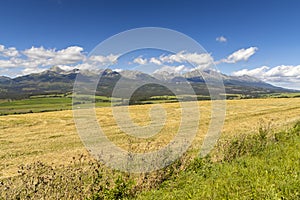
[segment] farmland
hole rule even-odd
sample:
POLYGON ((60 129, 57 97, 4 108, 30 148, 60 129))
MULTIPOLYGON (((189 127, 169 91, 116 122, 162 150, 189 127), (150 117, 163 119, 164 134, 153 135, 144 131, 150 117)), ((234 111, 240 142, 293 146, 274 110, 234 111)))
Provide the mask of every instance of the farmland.
MULTIPOLYGON (((18 171, 18 166, 29 164, 39 161, 51 166, 55 166, 66 165, 79 155, 89 156, 76 131, 72 110, 61 110, 63 111, 32 113, 20 115, 12 115, 0 116, 0 177, 4 178, 16 176, 18 171)), ((270 99, 255 99, 233 100, 227 101, 226 112, 226 117, 219 146, 211 152, 212 161, 217 162, 222 159, 222 142, 243 135, 250 135, 257 132, 262 128, 272 132, 286 130, 295 123, 300 120, 300 98, 274 98, 270 99)), ((162 130, 156 135, 148 139, 132 139, 119 129, 113 117, 112 108, 108 107, 96 108, 96 113, 98 121, 101 125, 104 132, 110 140, 127 151, 129 148, 128 142, 130 141, 130 150, 137 152, 152 151, 166 145, 174 136, 180 124, 180 105, 177 103, 167 103, 165 104, 160 104, 166 111, 167 116, 166 123, 162 130)), ((194 157, 198 154, 204 137, 207 131, 210 119, 210 115, 211 101, 199 101, 198 103, 201 115, 198 133, 189 151, 190 156, 194 157)), ((145 105, 134 105, 129 107, 131 119, 137 124, 142 125, 146 125, 150 123, 149 110, 156 104, 149 104, 145 105)))
MULTIPOLYGON (((33 113, 22 115, 9 115, 0 117, 0 136, 1 150, 0 154, 1 162, 1 177, 5 177, 13 175, 16 171, 18 165, 32 162, 36 160, 41 160, 49 163, 61 164, 69 161, 72 157, 81 153, 86 153, 86 152, 77 134, 71 110, 42 113, 33 113)), ((222 133, 222 137, 224 138, 244 133, 251 133, 256 132, 261 125, 270 124, 270 128, 275 130, 287 128, 290 125, 300 119, 300 98, 281 98, 279 99, 261 99, 235 100, 227 101, 227 109, 225 122, 222 133)), ((126 149, 126 134, 121 132, 114 121, 111 108, 97 108, 97 115, 103 129, 110 139, 119 145, 126 149)), ((165 126, 161 133, 151 139, 152 145, 155 150, 158 141, 167 143, 174 134, 179 126, 178 118, 178 113, 179 104, 175 103, 163 104, 169 115, 165 126)), ((202 140, 207 130, 210 118, 210 101, 199 101, 201 116, 199 131, 193 145, 194 150, 199 148, 202 140)), ((150 119, 147 112, 141 112, 149 109, 154 105, 136 105, 130 107, 130 113, 133 121, 142 125, 148 124, 150 119)), ((138 145, 148 141, 136 140, 132 142, 138 145)))
MULTIPOLYGON (((0 99, 0 115, 20 114, 33 113, 56 111, 68 110, 72 109, 73 102, 72 101, 72 94, 68 93, 64 94, 37 95, 33 95, 26 99, 13 100, 9 99, 0 99)), ((84 103, 89 103, 94 102, 96 107, 108 107, 112 105, 116 106, 125 104, 132 104, 130 105, 139 104, 137 105, 149 104, 172 103, 180 101, 188 101, 191 99, 196 99, 200 101, 210 100, 210 96, 198 95, 194 96, 184 95, 172 96, 168 95, 158 96, 152 96, 148 98, 139 100, 135 101, 134 99, 124 99, 111 97, 101 96, 93 96, 77 95, 76 100, 74 105, 79 106, 84 103)), ((271 94, 263 94, 257 96, 260 98, 296 98, 300 97, 300 93, 273 93, 271 94)), ((226 94, 225 97, 227 99, 245 99, 250 98, 246 95, 238 94, 226 94)))

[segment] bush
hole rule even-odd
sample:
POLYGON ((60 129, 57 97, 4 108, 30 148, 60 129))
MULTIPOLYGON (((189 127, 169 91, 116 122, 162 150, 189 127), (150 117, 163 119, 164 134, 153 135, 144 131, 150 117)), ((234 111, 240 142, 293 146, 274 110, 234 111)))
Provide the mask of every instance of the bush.
POLYGON ((132 193, 130 193, 132 182, 131 180, 120 177, 115 178, 113 174, 101 164, 94 160, 89 160, 86 156, 81 156, 77 159, 73 158, 73 162, 65 166, 60 166, 56 168, 45 164, 41 162, 36 162, 32 164, 24 166, 20 166, 17 177, 14 177, 3 180, 0 184, 0 198, 9 199, 87 199, 85 198, 94 199, 115 199, 127 197, 132 193))

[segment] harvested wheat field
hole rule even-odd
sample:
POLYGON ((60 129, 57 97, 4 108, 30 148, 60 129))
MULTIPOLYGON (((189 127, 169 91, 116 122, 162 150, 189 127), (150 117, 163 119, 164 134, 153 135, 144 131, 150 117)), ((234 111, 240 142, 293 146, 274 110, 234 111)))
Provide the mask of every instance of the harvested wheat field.
MULTIPOLYGON (((65 164, 71 161, 74 156, 87 153, 77 134, 72 111, 62 111, 42 113, 33 113, 31 114, 0 116, 0 178, 16 175, 18 166, 22 164, 28 164, 38 160, 47 163, 56 165, 65 164)), ((233 100, 227 101, 226 110, 226 117, 221 137, 225 138, 240 134, 257 132, 258 128, 262 126, 267 127, 271 130, 285 129, 290 125, 300 120, 300 98, 282 98, 278 99, 261 99, 233 100)), ((104 133, 116 144, 124 149, 128 149, 130 144, 130 150, 137 152, 152 151, 160 148, 168 143, 173 138, 177 131, 180 124, 180 105, 177 103, 159 104, 165 108, 166 120, 165 124, 159 133, 152 137, 147 139, 136 138, 127 136, 117 125, 113 117, 111 108, 97 108, 96 113, 104 133)), ((206 133, 210 120, 210 101, 198 101, 200 109, 201 117, 198 133, 191 148, 196 149, 200 149, 203 137, 206 133)), ((149 110, 153 105, 136 105, 129 108, 131 117, 134 123, 144 126, 150 123, 149 110)))

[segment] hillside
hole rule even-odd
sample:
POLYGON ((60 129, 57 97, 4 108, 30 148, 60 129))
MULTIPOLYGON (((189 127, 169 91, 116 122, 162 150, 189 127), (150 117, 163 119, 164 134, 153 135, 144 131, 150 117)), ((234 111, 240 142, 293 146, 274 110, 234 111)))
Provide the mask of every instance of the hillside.
MULTIPOLYGON (((96 95, 111 96, 114 86, 122 76, 122 86, 125 90, 133 85, 149 81, 153 82, 158 84, 152 84, 144 85, 136 95, 138 96, 147 97, 162 95, 172 95, 172 92, 159 84, 162 83, 171 88, 175 88, 181 94, 185 94, 186 90, 180 83, 188 81, 194 89, 197 95, 207 95, 209 94, 203 78, 198 72, 189 72, 185 74, 171 74, 167 72, 160 74, 156 73, 151 75, 136 71, 131 71, 127 70, 120 72, 117 72, 109 69, 99 72, 102 73, 102 77, 98 85, 96 95)), ((72 92, 74 82, 77 76, 81 76, 82 80, 88 81, 93 77, 98 76, 94 73, 89 71, 80 71, 76 69, 69 71, 65 71, 57 67, 51 67, 53 68, 40 73, 35 73, 14 78, 0 77, 0 99, 17 99, 28 98, 29 96, 43 94, 63 94, 68 92, 72 92)), ((255 97, 259 94, 268 94, 278 92, 293 92, 293 90, 289 90, 271 85, 253 77, 247 76, 241 76, 239 77, 220 74, 223 79, 226 91, 229 94, 241 94, 255 97)), ((201 71, 202 75, 213 78, 214 74, 210 71, 201 71)))

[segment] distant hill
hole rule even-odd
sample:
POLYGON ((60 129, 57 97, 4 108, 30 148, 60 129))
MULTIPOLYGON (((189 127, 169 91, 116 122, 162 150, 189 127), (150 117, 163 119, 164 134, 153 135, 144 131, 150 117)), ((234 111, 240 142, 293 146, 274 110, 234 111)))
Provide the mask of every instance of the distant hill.
MULTIPOLYGON (((165 87, 161 86, 160 83, 163 83, 170 88, 174 88, 180 93, 185 94, 185 90, 180 83, 189 82, 193 87, 196 93, 200 95, 209 95, 203 77, 214 78, 216 72, 207 70, 200 73, 198 71, 194 71, 183 74, 168 73, 166 71, 158 73, 158 72, 151 75, 136 71, 125 70, 125 71, 118 72, 108 69, 104 71, 98 71, 103 74, 98 85, 97 93, 98 95, 111 96, 114 86, 122 76, 122 87, 125 89, 133 85, 142 83, 151 82, 156 83, 146 85, 139 89, 136 95, 145 96, 147 97, 155 95, 170 95, 173 93, 165 87)), ((89 71, 80 71, 76 69, 70 71, 66 71, 58 67, 53 67, 41 73, 34 73, 14 78, 0 76, 0 99, 17 99, 26 98, 32 95, 43 94, 63 94, 68 92, 72 92, 74 82, 77 76, 81 76, 81 78, 87 81, 97 74, 89 71)), ((250 76, 230 76, 220 73, 217 75, 222 77, 226 89, 226 93, 233 94, 255 95, 260 94, 266 94, 278 92, 293 92, 293 90, 277 87, 250 76)))

